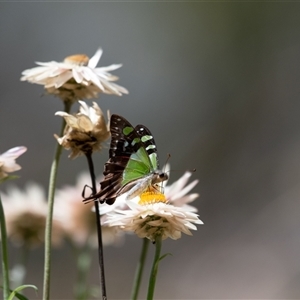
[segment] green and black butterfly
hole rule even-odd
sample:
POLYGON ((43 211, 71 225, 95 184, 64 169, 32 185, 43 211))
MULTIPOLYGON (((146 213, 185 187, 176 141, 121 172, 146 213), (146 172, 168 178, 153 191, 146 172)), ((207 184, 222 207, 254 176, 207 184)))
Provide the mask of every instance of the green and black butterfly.
POLYGON ((104 179, 100 182, 101 190, 96 194, 84 199, 83 202, 91 199, 98 200, 102 203, 105 202, 110 205, 114 203, 117 197, 127 192, 127 199, 130 199, 142 193, 155 185, 168 179, 168 175, 158 170, 159 164, 157 154, 157 150, 154 139, 149 129, 143 125, 138 125, 134 128, 126 119, 121 116, 115 114, 111 116, 110 123, 111 141, 109 153, 109 158, 104 167, 104 179))

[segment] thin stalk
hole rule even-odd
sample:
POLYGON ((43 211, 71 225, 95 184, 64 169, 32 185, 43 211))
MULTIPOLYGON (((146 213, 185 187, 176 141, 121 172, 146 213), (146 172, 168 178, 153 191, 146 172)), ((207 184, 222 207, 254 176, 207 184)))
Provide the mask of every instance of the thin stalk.
MULTIPOLYGON (((97 227, 98 239, 98 256, 99 262, 100 282, 102 294, 102 299, 105 300, 107 299, 106 287, 105 280, 104 263, 103 246, 102 237, 102 233, 100 217, 100 212, 98 200, 94 202, 95 207, 96 223, 97 227)), ((97 191, 96 186, 96 179, 94 171, 94 167, 92 159, 92 153, 87 151, 86 155, 88 163, 91 178, 92 184, 92 194, 96 194, 97 191)))
POLYGON ((148 292, 147 296, 147 300, 151 300, 153 299, 156 281, 156 280, 158 269, 160 259, 160 255, 162 244, 162 238, 161 236, 157 236, 155 240, 155 246, 156 246, 154 259, 149 280, 148 292))
POLYGON ((8 261, 7 240, 6 227, 4 210, 2 205, 1 196, 0 197, 0 217, 1 237, 1 241, 2 261, 2 267, 3 287, 3 299, 8 299, 10 293, 9 280, 9 272, 8 261))
POLYGON ((137 300, 141 282, 143 272, 147 255, 150 240, 146 238, 144 238, 141 252, 138 264, 136 270, 133 286, 132 290, 131 299, 133 300, 137 300))
MULTIPOLYGON (((54 200, 55 190, 56 184, 57 174, 59 162, 62 150, 62 146, 57 143, 53 161, 52 164, 50 173, 48 195, 48 210, 46 222, 45 235, 45 251, 44 272, 43 295, 43 300, 49 300, 50 294, 50 284, 51 262, 51 247, 52 225, 53 216, 54 200)), ((70 111, 72 102, 68 101, 64 101, 64 111, 68 114, 70 111)), ((61 136, 63 135, 66 122, 63 118, 62 125, 60 135, 61 136)))

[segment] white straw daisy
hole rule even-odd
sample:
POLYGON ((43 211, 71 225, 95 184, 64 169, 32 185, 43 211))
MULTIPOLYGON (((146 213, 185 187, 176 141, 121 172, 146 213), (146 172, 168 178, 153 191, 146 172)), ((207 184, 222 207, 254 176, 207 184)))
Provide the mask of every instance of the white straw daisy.
POLYGON ((125 88, 114 83, 114 81, 118 80, 118 77, 108 73, 121 67, 121 64, 115 64, 105 67, 96 67, 101 57, 103 52, 101 48, 99 48, 93 57, 89 59, 88 55, 82 54, 72 55, 65 58, 63 62, 58 62, 54 61, 48 62, 36 62, 40 66, 22 71, 22 81, 43 85, 47 93, 56 95, 65 101, 69 101, 73 102, 82 99, 86 99, 97 98, 99 93, 112 94, 120 96, 123 94, 127 94, 128 92, 125 88))

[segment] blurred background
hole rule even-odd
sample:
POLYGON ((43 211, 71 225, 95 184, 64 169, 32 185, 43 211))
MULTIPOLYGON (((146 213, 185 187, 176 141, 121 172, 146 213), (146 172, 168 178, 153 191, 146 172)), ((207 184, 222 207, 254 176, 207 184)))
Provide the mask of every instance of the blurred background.
MULTIPOLYGON (((29 180, 42 184, 46 191, 55 142, 53 134, 59 132, 61 121, 54 113, 64 109, 60 99, 49 96, 42 96, 44 87, 20 81, 22 70, 35 67, 35 61, 61 61, 71 54, 84 53, 91 57, 100 45, 104 51, 98 67, 122 62, 123 67, 113 73, 121 78, 117 83, 129 89, 129 94, 122 97, 102 95, 96 100, 102 109, 122 115, 133 124, 144 124, 151 129, 156 141, 162 166, 169 152, 171 167, 177 171, 171 172, 170 183, 179 178, 185 170, 196 168, 193 178, 201 180, 193 191, 202 194, 194 203, 205 225, 199 226, 193 237, 185 236, 176 241, 168 240, 163 244, 163 253, 173 253, 161 262, 155 296, 156 299, 260 299, 300 298, 300 224, 299 220, 300 170, 300 100, 300 7, 300 3, 166 2, 112 2, 60 3, 42 2, 0 3, 1 66, 2 70, 0 96, 0 153, 20 144, 26 146, 29 150, 16 161, 23 167, 16 175, 22 176, 15 183, 22 189, 29 180)), ((110 299, 127 299, 142 241, 130 235, 122 247, 105 247, 107 291, 110 299)), ((71 299, 75 268, 67 247, 63 246, 53 251, 51 299, 71 299)), ((75 184, 78 174, 87 169, 85 157, 69 160, 69 152, 64 149, 58 176, 58 187, 75 184)), ((28 289, 27 294, 31 299, 40 299, 42 294, 43 247, 32 250, 26 283, 38 285, 39 296, 28 289)), ((97 174, 101 174, 109 154, 106 150, 94 156, 97 174)), ((94 285, 99 283, 96 250, 89 279, 94 285)), ((10 246, 11 265, 19 254, 18 249, 10 246)), ((1 190, 5 192, 10 183, 1 184, 1 190)), ((146 280, 140 295, 144 297, 147 284, 146 280)), ((145 280, 150 268, 151 254, 147 266, 145 280)))

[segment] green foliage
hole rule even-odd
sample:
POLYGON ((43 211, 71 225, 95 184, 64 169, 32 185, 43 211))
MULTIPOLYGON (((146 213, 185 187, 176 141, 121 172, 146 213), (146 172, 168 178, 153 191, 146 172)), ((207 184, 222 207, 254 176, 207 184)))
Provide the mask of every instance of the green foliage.
POLYGON ((36 290, 37 292, 38 288, 36 286, 32 285, 23 285, 21 286, 20 286, 13 290, 10 294, 7 300, 11 300, 15 297, 21 300, 29 300, 26 297, 18 293, 21 291, 26 288, 32 288, 36 290))

